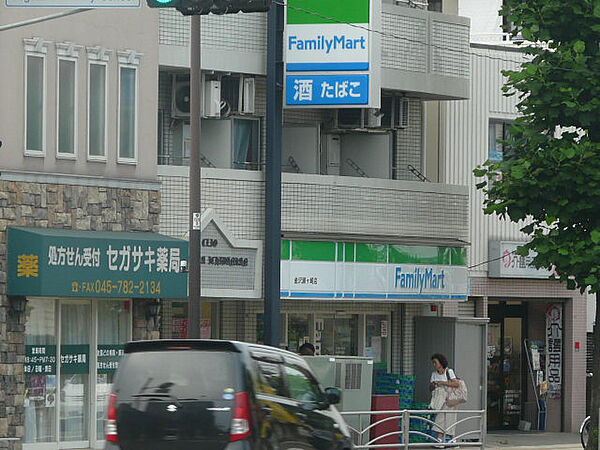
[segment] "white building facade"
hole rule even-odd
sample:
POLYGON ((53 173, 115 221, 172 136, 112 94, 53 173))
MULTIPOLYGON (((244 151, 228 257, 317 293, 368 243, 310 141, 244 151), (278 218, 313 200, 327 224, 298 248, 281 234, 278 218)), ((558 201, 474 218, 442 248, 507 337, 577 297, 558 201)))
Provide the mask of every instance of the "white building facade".
POLYGON ((445 179, 448 183, 468 186, 470 198, 470 233, 469 270, 471 305, 476 316, 489 317, 488 334, 488 429, 516 429, 523 420, 530 422, 533 428, 538 428, 540 415, 547 431, 576 431, 585 416, 586 299, 576 291, 567 290, 564 285, 547 280, 549 273, 532 268, 526 258, 517 257, 513 252, 527 238, 519 230, 520 226, 483 214, 483 193, 476 189, 472 170, 487 160, 498 160, 503 157, 501 140, 517 116, 516 97, 505 97, 501 90, 505 80, 500 71, 514 69, 525 59, 523 53, 511 45, 472 44, 470 100, 444 104, 441 143, 446 157, 444 164, 445 179), (562 319, 556 323, 552 322, 560 312, 562 319), (542 407, 538 407, 538 400, 544 400, 542 407))

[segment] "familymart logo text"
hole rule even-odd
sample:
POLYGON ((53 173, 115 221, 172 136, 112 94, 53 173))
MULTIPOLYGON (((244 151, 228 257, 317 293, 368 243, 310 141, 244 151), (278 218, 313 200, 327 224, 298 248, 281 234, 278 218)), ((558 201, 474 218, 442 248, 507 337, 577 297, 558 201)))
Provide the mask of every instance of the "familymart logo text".
POLYGON ((367 41, 364 35, 357 38, 351 37, 344 35, 334 35, 330 37, 326 37, 325 35, 319 35, 312 39, 304 39, 300 38, 296 35, 288 36, 288 50, 307 51, 325 51, 326 54, 330 54, 332 51, 343 50, 367 50, 367 41))
POLYGON ((395 288, 418 290, 420 294, 425 290, 431 290, 433 289, 442 290, 446 289, 446 276, 445 272, 442 268, 439 273, 435 272, 433 268, 422 268, 418 267, 406 272, 405 272, 401 266, 395 267, 395 288))

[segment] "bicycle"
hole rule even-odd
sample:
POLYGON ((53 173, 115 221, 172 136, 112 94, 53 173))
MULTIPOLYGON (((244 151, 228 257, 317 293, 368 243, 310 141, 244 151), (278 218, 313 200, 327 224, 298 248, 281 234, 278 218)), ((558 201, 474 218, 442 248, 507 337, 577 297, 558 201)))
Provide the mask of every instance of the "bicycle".
POLYGON ((589 439, 591 428, 591 418, 589 415, 583 422, 580 428, 580 435, 581 443, 584 449, 588 446, 587 445, 589 439))

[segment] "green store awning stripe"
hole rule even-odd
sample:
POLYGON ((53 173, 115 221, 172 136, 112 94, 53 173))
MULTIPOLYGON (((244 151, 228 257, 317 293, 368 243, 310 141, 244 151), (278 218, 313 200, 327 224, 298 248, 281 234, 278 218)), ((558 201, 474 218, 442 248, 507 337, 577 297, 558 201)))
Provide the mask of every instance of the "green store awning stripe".
POLYGON ((337 261, 387 264, 417 264, 467 266, 467 248, 457 247, 417 246, 406 245, 320 241, 308 241, 282 240, 281 260, 320 261, 326 261, 333 262, 337 261))
POLYGON ((287 24, 328 24, 351 23, 369 23, 369 11, 370 5, 368 0, 287 0, 287 24))

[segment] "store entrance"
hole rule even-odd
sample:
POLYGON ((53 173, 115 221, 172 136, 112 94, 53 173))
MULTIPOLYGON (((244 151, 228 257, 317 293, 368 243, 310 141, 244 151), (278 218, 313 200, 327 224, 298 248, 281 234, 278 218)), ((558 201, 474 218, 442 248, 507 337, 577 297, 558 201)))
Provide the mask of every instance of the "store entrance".
POLYGON ((525 385, 524 378, 526 374, 524 357, 522 349, 523 341, 526 337, 526 309, 521 302, 490 302, 489 309, 490 322, 488 328, 488 393, 487 397, 488 415, 488 429, 516 429, 522 416, 522 407, 524 400, 524 391, 525 385))
POLYGON ((323 355, 333 355, 358 356, 358 315, 320 315, 315 317, 315 346, 318 354, 323 355))
POLYGON ((27 303, 25 333, 25 425, 24 448, 31 450, 93 448, 103 448, 106 407, 119 360, 123 352, 124 343, 131 339, 131 300, 105 300, 29 298, 27 303))

